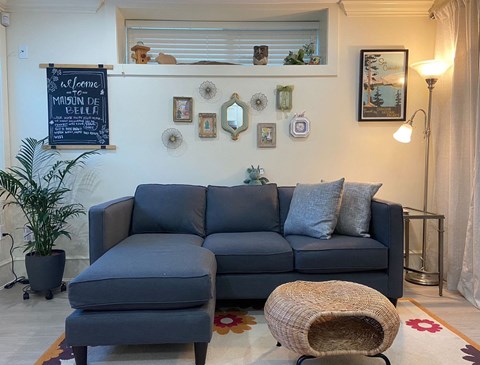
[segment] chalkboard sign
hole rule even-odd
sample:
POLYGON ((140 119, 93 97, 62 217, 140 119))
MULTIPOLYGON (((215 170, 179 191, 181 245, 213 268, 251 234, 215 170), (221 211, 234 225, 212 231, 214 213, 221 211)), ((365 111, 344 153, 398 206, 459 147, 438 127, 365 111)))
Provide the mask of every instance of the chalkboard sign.
POLYGON ((53 66, 46 68, 47 81, 49 131, 49 144, 53 146, 60 145, 109 145, 108 107, 107 78, 107 70, 103 68, 62 68, 53 66))

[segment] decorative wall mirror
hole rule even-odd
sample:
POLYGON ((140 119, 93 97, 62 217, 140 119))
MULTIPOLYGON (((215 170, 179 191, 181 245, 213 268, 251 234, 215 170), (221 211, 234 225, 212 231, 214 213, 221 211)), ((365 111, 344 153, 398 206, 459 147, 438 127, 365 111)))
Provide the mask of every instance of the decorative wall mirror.
POLYGON ((224 103, 221 108, 221 123, 223 129, 231 134, 233 140, 237 140, 239 133, 245 131, 248 127, 249 122, 248 113, 248 105, 240 100, 238 93, 234 93, 229 101, 224 103))

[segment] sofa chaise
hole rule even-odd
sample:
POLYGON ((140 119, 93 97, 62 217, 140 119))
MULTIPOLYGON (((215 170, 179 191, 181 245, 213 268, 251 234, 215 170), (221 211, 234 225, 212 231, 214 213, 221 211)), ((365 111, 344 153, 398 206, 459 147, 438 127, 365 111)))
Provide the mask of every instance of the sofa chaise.
POLYGON ((69 299, 74 312, 66 319, 66 340, 73 348, 77 365, 87 364, 87 346, 126 344, 194 343, 196 365, 205 364, 207 346, 211 339, 216 299, 266 299, 277 286, 297 280, 315 281, 344 280, 360 283, 378 290, 394 303, 402 296, 403 246, 403 230, 402 207, 397 204, 376 199, 369 201, 367 232, 358 236, 333 233, 328 240, 295 233, 297 225, 290 218, 296 187, 278 187, 274 184, 255 186, 210 186, 145 184, 138 186, 134 196, 121 198, 92 207, 89 211, 89 224, 90 266, 69 283, 69 299))

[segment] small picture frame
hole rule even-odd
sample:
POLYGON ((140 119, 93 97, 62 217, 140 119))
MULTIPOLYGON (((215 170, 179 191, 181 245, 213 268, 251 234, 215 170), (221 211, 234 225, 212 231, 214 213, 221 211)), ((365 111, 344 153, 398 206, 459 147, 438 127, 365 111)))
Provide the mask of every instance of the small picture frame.
POLYGON ((217 138, 217 120, 216 113, 198 113, 199 127, 199 138, 217 138))
POLYGON ((285 112, 286 111, 291 111, 292 107, 292 95, 294 87, 293 85, 281 86, 283 85, 278 85, 276 89, 276 103, 277 109, 285 112))
POLYGON ((306 117, 302 116, 294 116, 290 123, 290 133, 292 137, 299 138, 305 138, 309 135, 310 131, 310 122, 306 117))
POLYGON ((173 122, 192 122, 193 108, 193 99, 190 97, 173 97, 173 122))
POLYGON ((408 49, 389 49, 377 50, 361 50, 360 61, 359 97, 358 108, 358 121, 406 121, 407 84, 408 68, 408 49))
POLYGON ((311 58, 310 59, 308 64, 311 65, 319 65, 321 62, 321 57, 318 55, 313 55, 309 57, 311 58))
POLYGON ((257 123, 257 148, 276 148, 276 123, 257 123))

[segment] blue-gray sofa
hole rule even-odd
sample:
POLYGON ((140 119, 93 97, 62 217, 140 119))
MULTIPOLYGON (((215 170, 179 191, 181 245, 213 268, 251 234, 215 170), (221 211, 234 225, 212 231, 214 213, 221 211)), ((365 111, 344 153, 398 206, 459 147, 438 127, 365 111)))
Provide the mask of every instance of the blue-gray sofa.
POLYGON ((194 343, 196 365, 203 365, 212 333, 215 299, 266 299, 278 285, 297 280, 315 281, 344 280, 360 283, 380 291, 394 303, 402 296, 403 246, 403 230, 402 207, 394 203, 373 199, 371 203, 370 237, 357 237, 335 234, 327 240, 298 235, 284 235, 283 230, 295 187, 278 187, 274 184, 255 186, 210 186, 145 184, 138 186, 134 196, 122 198, 92 207, 89 212, 90 266, 69 284, 69 300, 75 311, 66 319, 66 341, 73 347, 77 365, 87 364, 87 346, 126 344, 194 343))

